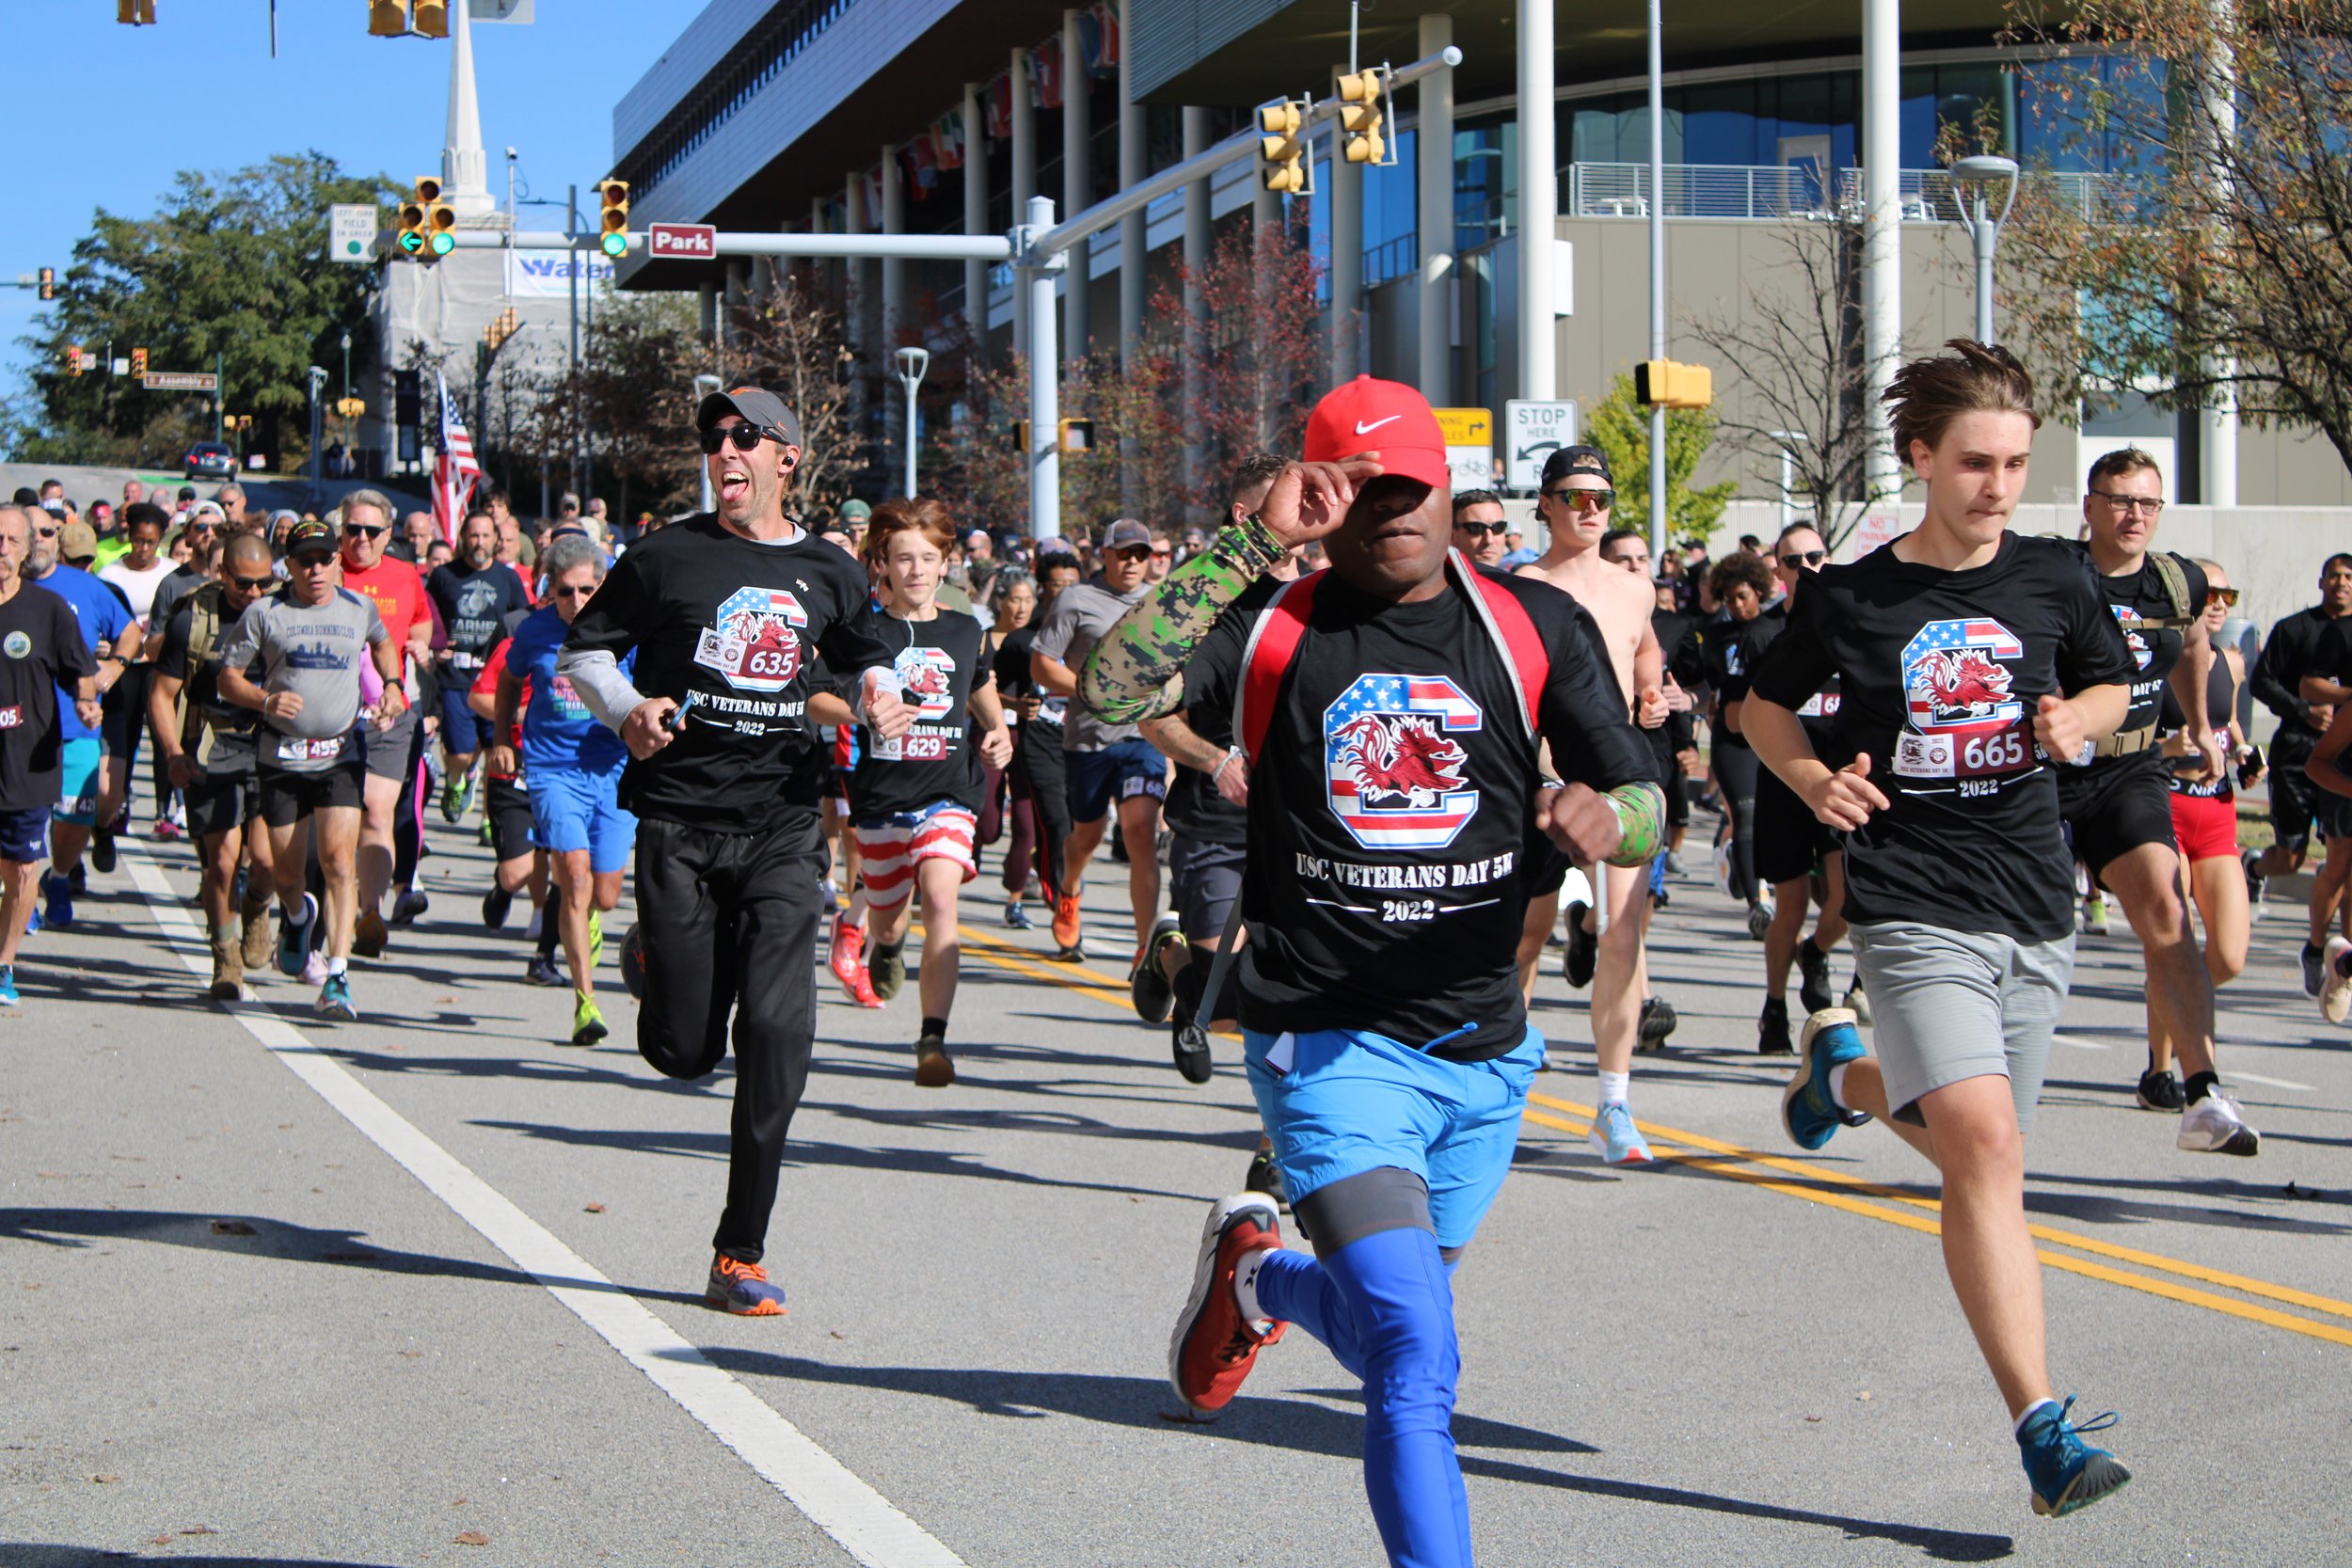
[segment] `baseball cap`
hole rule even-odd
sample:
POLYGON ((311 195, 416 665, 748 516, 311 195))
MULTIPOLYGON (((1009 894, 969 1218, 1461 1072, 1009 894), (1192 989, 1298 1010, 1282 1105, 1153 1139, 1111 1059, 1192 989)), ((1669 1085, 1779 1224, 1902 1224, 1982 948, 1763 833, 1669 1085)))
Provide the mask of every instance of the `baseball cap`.
POLYGON ((838 519, 845 523, 870 520, 871 507, 864 500, 852 499, 843 503, 837 514, 838 519))
POLYGON ((283 552, 290 557, 311 553, 333 553, 339 548, 336 533, 331 525, 321 519, 296 520, 289 530, 284 541, 283 552))
POLYGON ((97 549, 96 532, 87 523, 70 522, 63 526, 58 534, 58 558, 71 562, 93 558, 97 549))
POLYGON ((709 394, 698 404, 697 429, 705 432, 731 412, 744 420, 779 434, 786 445, 802 445, 801 431, 795 417, 777 395, 761 388, 743 387, 709 394))
POLYGON ((1148 548, 1152 542, 1151 531, 1143 522, 1131 518, 1118 518, 1105 527, 1098 548, 1104 552, 1139 546, 1148 548))
POLYGON ((207 500, 197 503, 191 510, 189 515, 192 521, 209 516, 216 520, 226 521, 225 510, 216 502, 207 500))
POLYGON ((1361 374, 1327 394, 1313 408, 1306 427, 1303 452, 1307 462, 1332 461, 1374 451, 1385 474, 1399 474, 1436 487, 1450 483, 1444 438, 1430 405, 1416 388, 1361 374))
POLYGON ((1573 445, 1557 448, 1548 458, 1542 471, 1540 488, 1547 488, 1557 480, 1578 472, 1593 474, 1613 487, 1613 481, 1607 457, 1599 449, 1585 445, 1573 445))

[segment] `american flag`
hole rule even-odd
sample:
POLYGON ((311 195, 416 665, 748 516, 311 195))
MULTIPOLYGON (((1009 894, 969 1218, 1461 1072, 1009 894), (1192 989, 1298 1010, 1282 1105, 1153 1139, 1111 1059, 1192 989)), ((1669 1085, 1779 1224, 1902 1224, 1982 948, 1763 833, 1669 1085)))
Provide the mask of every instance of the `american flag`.
POLYGON ((436 522, 445 540, 454 547, 471 493, 482 477, 469 436, 461 423, 448 394, 445 379, 437 372, 441 418, 440 435, 435 467, 433 504, 436 522))

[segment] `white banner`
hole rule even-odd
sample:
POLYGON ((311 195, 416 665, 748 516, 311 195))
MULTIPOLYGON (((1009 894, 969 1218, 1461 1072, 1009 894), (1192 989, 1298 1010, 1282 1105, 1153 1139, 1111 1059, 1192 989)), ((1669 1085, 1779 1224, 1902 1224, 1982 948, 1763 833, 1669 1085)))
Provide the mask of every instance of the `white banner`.
POLYGON ((511 249, 506 252, 506 293, 518 297, 568 298, 572 291, 573 269, 579 268, 583 293, 588 286, 612 283, 615 272, 615 261, 597 253, 584 253, 549 249, 511 249))

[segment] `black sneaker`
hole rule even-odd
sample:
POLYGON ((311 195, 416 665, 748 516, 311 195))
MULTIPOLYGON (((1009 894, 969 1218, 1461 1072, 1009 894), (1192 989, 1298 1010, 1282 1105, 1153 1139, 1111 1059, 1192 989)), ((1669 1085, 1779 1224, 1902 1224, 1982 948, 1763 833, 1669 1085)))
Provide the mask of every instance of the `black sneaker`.
POLYGON ((1637 1027, 1637 1051, 1646 1053, 1661 1050, 1667 1038, 1677 1026, 1678 1018, 1673 1006, 1662 998, 1653 996, 1643 1002, 1637 1027))
POLYGON ((481 906, 484 924, 491 929, 502 928, 506 923, 515 896, 514 892, 501 888, 495 883, 485 895, 481 906))
POLYGON ((1171 1032, 1172 1057, 1179 1073, 1189 1083, 1197 1085, 1208 1083, 1215 1072, 1208 1033, 1196 1022, 1187 1021, 1175 1025, 1171 1032))
POLYGON ((2315 998, 2319 996, 2324 976, 2324 948, 2320 945, 2307 942, 2300 950, 2300 961, 2303 987, 2306 996, 2315 998))
POLYGON ((1565 913, 1566 943, 1563 960, 1563 973, 1571 988, 1581 990, 1591 983, 1597 967, 1597 935, 1584 930, 1582 921, 1589 906, 1579 900, 1569 902, 1565 913))
POLYGON ((896 996, 902 988, 907 974, 903 946, 889 950, 877 945, 869 950, 867 970, 869 982, 875 995, 885 1002, 896 996))
POLYGON ((1770 1056, 1792 1055, 1794 1047, 1789 1029, 1788 1013, 1786 1000, 1781 998, 1766 998, 1758 1021, 1758 1053, 1770 1056))
POLYGON ((955 1077, 955 1070, 942 1036, 927 1033, 919 1037, 914 1049, 915 1057, 914 1081, 919 1087, 943 1087, 951 1085, 955 1077))
POLYGON ((2149 1070, 2139 1079, 2136 1094, 2137 1107, 2147 1111, 2178 1115, 2185 1110, 2185 1093, 2181 1082, 2169 1069, 2149 1070))
POLYGON ((552 987, 568 984, 551 955, 535 954, 527 967, 526 982, 534 986, 552 987))
POLYGON ((1159 960, 1163 948, 1172 942, 1182 942, 1181 921, 1172 911, 1160 915, 1138 952, 1130 975, 1131 1000, 1137 1017, 1149 1025, 1168 1022, 1173 1007, 1173 986, 1159 960))
POLYGON ((1832 975, 1829 956, 1819 949, 1809 937, 1801 941, 1797 949, 1801 974, 1800 1000, 1808 1016, 1834 1006, 1832 975))
POLYGON ((2249 907, 2259 911, 2265 901, 2267 877, 2257 868, 2263 852, 2247 848, 2240 853, 2240 861, 2247 886, 2249 907))
POLYGON ((1269 1149, 1261 1149, 1253 1157, 1249 1164, 1245 1183, 1246 1190, 1270 1196, 1280 1209, 1288 1210, 1289 1202, 1283 1180, 1269 1149))
POLYGON ((115 831, 109 828, 97 828, 92 832, 88 858, 90 865, 101 874, 111 874, 117 869, 118 858, 115 831))

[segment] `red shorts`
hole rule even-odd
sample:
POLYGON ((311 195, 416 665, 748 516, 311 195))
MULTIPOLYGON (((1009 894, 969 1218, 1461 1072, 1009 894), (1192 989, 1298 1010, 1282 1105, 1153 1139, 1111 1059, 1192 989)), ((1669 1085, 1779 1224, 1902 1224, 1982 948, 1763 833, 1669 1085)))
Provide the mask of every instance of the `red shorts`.
POLYGON ((2234 859, 2238 856, 2237 820, 2233 795, 2196 796, 2174 792, 2169 797, 2176 841, 2183 854, 2192 863, 2219 858, 2234 859))

